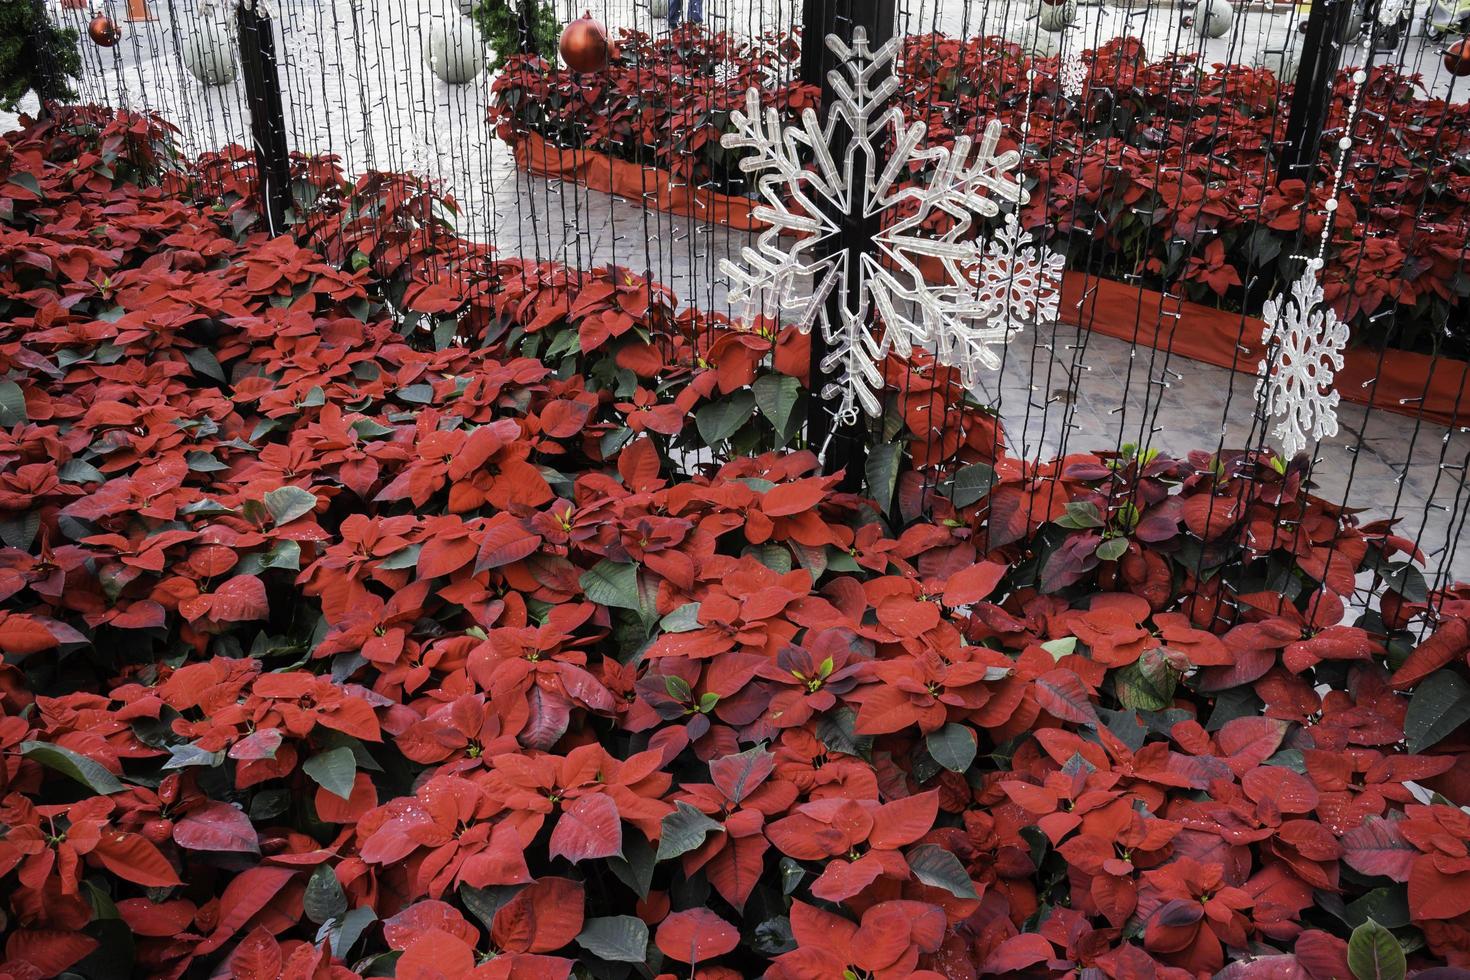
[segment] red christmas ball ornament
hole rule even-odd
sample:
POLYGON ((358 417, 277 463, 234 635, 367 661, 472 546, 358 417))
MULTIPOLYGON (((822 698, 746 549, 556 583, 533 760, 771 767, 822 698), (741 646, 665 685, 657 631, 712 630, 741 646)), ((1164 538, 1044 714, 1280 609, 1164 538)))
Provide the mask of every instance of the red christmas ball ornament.
POLYGON ((589 12, 573 21, 564 28, 559 41, 559 51, 564 62, 574 71, 585 73, 600 72, 608 66, 611 50, 607 33, 603 25, 591 17, 589 12))
POLYGON ((1457 76, 1465 76, 1470 75, 1470 37, 1459 41, 1446 50, 1443 57, 1445 67, 1453 74, 1457 76))
POLYGON ((91 20, 88 29, 89 36, 94 43, 103 47, 112 47, 120 37, 120 33, 114 21, 107 14, 99 14, 91 20))

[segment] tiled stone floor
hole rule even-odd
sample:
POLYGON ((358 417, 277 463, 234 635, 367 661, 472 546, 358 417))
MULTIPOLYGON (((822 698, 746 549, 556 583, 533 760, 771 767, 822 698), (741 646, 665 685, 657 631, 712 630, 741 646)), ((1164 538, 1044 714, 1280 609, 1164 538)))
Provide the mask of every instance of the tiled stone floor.
MULTIPOLYGON (((748 234, 655 212, 582 188, 523 175, 484 121, 491 79, 447 87, 426 71, 416 39, 442 10, 426 0, 277 0, 290 145, 297 150, 339 153, 347 169, 411 169, 438 177, 461 205, 460 229, 506 251, 583 267, 620 264, 669 285, 682 300, 712 310, 726 306, 717 260, 739 251, 748 234)), ((1011 347, 1004 370, 981 379, 980 396, 1001 409, 1016 451, 1033 456, 1135 443, 1174 453, 1260 443, 1253 377, 1193 362, 1061 326, 1020 337, 1011 347)), ((1321 445, 1315 475, 1324 496, 1364 510, 1364 519, 1402 517, 1401 531, 1422 541, 1430 573, 1470 580, 1470 539, 1461 523, 1470 433, 1344 404, 1338 434, 1321 445)), ((196 151, 249 140, 241 82, 206 90, 181 69, 176 51, 199 23, 188 0, 149 0, 161 19, 125 26, 124 40, 110 52, 85 44, 84 98, 157 110, 178 123, 186 149, 196 151)), ((1088 47, 1123 32, 1143 36, 1150 52, 1201 50, 1205 61, 1253 61, 1293 39, 1301 12, 1242 11, 1230 36, 1207 43, 1180 29, 1178 9, 1135 1, 1132 8, 1083 6, 1081 26, 1070 36, 1088 47)), ((901 18, 911 32, 936 27, 952 35, 1002 31, 1019 40, 1039 34, 1021 0, 961 3, 956 0, 901 0, 901 18)), ((709 0, 705 16, 714 25, 745 33, 789 22, 801 9, 796 0, 709 0)), ((589 9, 611 26, 660 29, 645 0, 557 0, 557 4, 589 9)), ((1437 51, 1412 36, 1398 57, 1427 74, 1427 85, 1441 94, 1464 98, 1437 69, 1437 51)), ((56 10, 58 17, 79 19, 82 12, 56 10)))

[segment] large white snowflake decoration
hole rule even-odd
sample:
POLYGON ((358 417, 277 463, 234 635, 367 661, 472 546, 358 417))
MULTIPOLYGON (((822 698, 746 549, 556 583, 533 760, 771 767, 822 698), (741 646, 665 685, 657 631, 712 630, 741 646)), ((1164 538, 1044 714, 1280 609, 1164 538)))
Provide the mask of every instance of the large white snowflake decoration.
POLYGON ((755 151, 740 162, 743 171, 754 175, 761 200, 752 215, 770 224, 737 263, 722 259, 721 270, 730 280, 730 298, 746 319, 779 311, 805 332, 817 326, 828 348, 822 371, 834 379, 821 392, 842 422, 881 413, 881 361, 890 350, 906 358, 915 347, 932 349, 940 362, 956 368, 967 387, 980 367, 997 368, 1000 362, 992 347, 1004 345, 1021 325, 1003 299, 965 277, 986 263, 986 245, 975 236, 975 216, 997 216, 1001 202, 1025 204, 1028 195, 1013 174, 1021 159, 1017 152, 996 153, 1002 125, 991 120, 978 142, 960 135, 952 147, 921 148, 926 130, 923 122, 907 123, 900 107, 885 108, 898 88, 897 79, 883 70, 895 61, 897 37, 873 52, 861 27, 854 29, 851 48, 834 35, 825 39, 841 66, 828 74, 834 97, 824 128, 811 108, 802 112, 800 124, 783 127, 775 109, 762 110, 758 91, 748 90, 745 110, 731 113, 733 131, 722 136, 723 146, 755 151), (819 245, 843 232, 837 215, 846 215, 856 201, 864 218, 885 225, 871 235, 874 249, 824 252, 819 245), (842 302, 837 323, 828 314, 827 301, 835 289, 842 302), (927 173, 920 183, 896 186, 914 167, 927 173), (848 136, 840 160, 833 154, 841 126, 848 136), (921 265, 943 273, 926 282, 921 265))
POLYGON ((1336 409, 1341 397, 1333 385, 1334 374, 1344 366, 1343 352, 1349 337, 1349 330, 1325 300, 1318 277, 1319 259, 1312 259, 1303 275, 1292 284, 1289 296, 1276 296, 1263 303, 1262 316, 1266 323, 1263 339, 1269 345, 1266 357, 1260 362, 1256 397, 1264 400, 1267 415, 1281 417, 1272 433, 1280 440, 1285 457, 1290 458, 1311 443, 1338 432, 1336 409))

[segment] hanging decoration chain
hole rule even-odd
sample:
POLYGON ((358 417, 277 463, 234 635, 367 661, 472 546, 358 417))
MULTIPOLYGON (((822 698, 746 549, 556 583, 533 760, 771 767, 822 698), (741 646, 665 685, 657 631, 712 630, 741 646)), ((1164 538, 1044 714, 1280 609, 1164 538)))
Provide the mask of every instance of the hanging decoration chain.
POLYGON ((1349 339, 1349 329, 1325 300, 1321 275, 1338 205, 1338 197, 1352 141, 1352 127, 1367 75, 1361 68, 1353 74, 1354 89, 1338 146, 1337 159, 1316 251, 1314 256, 1297 256, 1307 260, 1303 274, 1290 285, 1288 294, 1275 296, 1263 304, 1265 355, 1259 364, 1256 394, 1267 417, 1279 419, 1272 433, 1288 460, 1315 442, 1338 432, 1337 408, 1341 397, 1334 384, 1335 374, 1344 367, 1343 353, 1349 339))

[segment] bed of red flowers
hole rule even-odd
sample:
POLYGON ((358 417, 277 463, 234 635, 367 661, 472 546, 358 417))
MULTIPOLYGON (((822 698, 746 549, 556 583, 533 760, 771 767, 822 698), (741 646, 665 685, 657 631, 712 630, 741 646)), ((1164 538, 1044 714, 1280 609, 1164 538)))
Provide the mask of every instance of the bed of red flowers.
POLYGON ((76 108, 0 142, 0 885, 1 976, 320 978, 602 977, 959 978, 988 976, 1382 978, 1470 960, 1469 587, 1429 593, 1410 542, 1312 495, 1305 461, 1250 454, 1079 453, 1041 466, 1008 457, 997 421, 949 399, 951 381, 928 366, 889 393, 889 443, 869 454, 864 494, 845 492, 798 443, 807 352, 800 336, 751 334, 673 307, 665 290, 619 270, 586 273, 501 259, 454 237, 426 186, 381 173, 346 184, 329 161, 299 162, 298 177, 316 190, 294 237, 268 238, 245 205, 243 153, 182 165, 158 122, 76 108), (1371 603, 1353 602, 1355 579, 1373 582, 1371 603))
MULTIPOLYGON (((1265 69, 1223 64, 1204 69, 1193 54, 1150 61, 1137 38, 1118 39, 1081 55, 1089 74, 1080 97, 1068 99, 1060 91, 1058 57, 1032 57, 1016 44, 991 35, 962 41, 937 34, 908 37, 899 69, 900 99, 913 120, 925 121, 928 141, 952 141, 958 133, 978 137, 989 119, 999 118, 1013 147, 1025 128, 1026 175, 1033 194, 1022 221, 1067 254, 1070 268, 1178 293, 1191 300, 1258 315, 1262 301, 1301 273, 1294 256, 1320 234, 1336 153, 1353 87, 1347 69, 1339 74, 1324 141, 1322 173, 1314 186, 1274 177, 1292 88, 1265 69)), ((1470 357, 1470 289, 1465 242, 1470 230, 1469 103, 1424 98, 1417 77, 1382 65, 1373 70, 1361 102, 1324 275, 1325 294, 1353 329, 1353 342, 1470 357)), ((536 59, 513 59, 494 85, 493 120, 506 140, 531 131, 560 146, 579 147, 664 168, 683 182, 737 196, 749 192, 737 153, 720 146, 719 138, 750 85, 762 88, 764 104, 791 119, 817 99, 813 87, 783 80, 794 72, 789 40, 776 36, 749 45, 688 25, 669 37, 624 33, 619 58, 598 76, 577 74, 536 59)))

